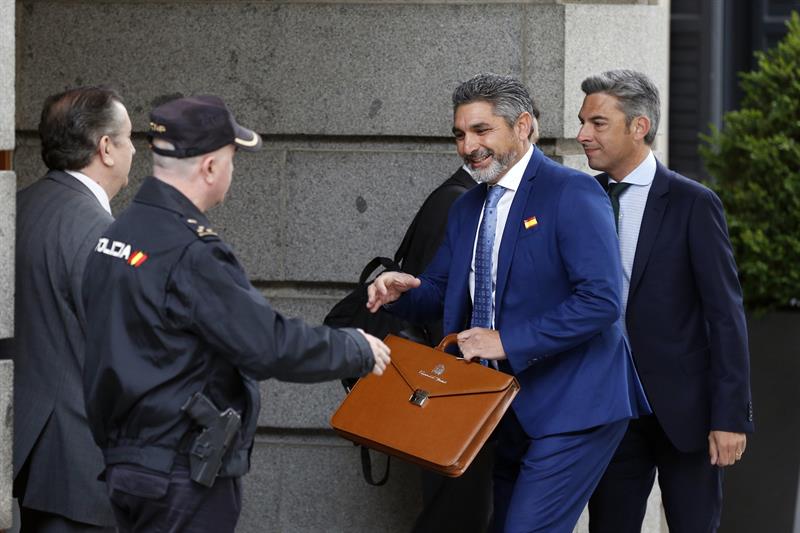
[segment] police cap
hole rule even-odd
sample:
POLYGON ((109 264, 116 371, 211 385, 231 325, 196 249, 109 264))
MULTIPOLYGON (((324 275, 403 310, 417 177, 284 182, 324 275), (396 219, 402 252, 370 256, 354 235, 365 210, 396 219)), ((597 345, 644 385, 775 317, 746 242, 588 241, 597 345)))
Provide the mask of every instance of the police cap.
POLYGON ((154 109, 150 115, 150 128, 148 137, 151 142, 151 148, 155 153, 168 157, 187 158, 211 152, 229 144, 235 145, 240 150, 255 151, 261 148, 262 141, 259 135, 253 131, 239 125, 221 98, 215 96, 203 95, 176 99, 163 104, 154 109), (161 139, 170 143, 175 149, 169 149, 152 145, 152 139, 161 139))

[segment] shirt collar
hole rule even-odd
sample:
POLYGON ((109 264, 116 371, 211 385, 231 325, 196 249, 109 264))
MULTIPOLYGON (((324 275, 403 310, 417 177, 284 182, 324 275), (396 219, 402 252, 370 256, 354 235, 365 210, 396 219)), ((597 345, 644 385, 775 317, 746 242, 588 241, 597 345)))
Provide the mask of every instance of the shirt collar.
POLYGON ((105 211, 111 214, 111 209, 109 199, 107 193, 99 184, 89 177, 81 172, 70 170, 65 170, 65 172, 75 178, 88 188, 90 191, 96 198, 105 211))
POLYGON ((510 168, 497 184, 507 189, 515 191, 518 189, 525 171, 532 156, 533 152, 533 145, 531 144, 524 155, 515 165, 510 168))
POLYGON ((646 186, 651 184, 654 178, 657 168, 656 160, 652 151, 649 151, 647 157, 630 173, 622 180, 624 183, 628 183, 634 185, 646 186))

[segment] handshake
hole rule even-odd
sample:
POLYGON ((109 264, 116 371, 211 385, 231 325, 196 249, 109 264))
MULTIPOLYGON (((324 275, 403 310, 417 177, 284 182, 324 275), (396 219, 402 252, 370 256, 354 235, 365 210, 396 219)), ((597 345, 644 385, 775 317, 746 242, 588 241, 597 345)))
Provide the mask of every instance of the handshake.
MULTIPOLYGON (((474 327, 460 332, 457 337, 460 354, 467 361, 483 359, 494 360, 507 359, 498 331, 487 328, 474 327)), ((394 302, 404 293, 421 285, 420 279, 407 273, 392 271, 388 271, 379 275, 367 289, 367 308, 371 313, 375 313, 384 305, 394 302)))
MULTIPOLYGON (((385 272, 376 279, 367 289, 368 300, 367 307, 371 313, 377 312, 383 304, 392 302, 408 289, 419 286, 419 280, 412 276, 398 272, 385 272)), ((359 332, 363 335, 370 345, 375 360, 372 372, 378 376, 382 375, 390 361, 390 349, 378 338, 358 328, 359 332)))
MULTIPOLYGON (((371 320, 365 315, 363 307, 366 299, 366 306, 368 313, 376 313, 383 303, 388 303, 395 300, 406 290, 420 284, 418 280, 412 276, 398 272, 385 272, 365 288, 363 284, 360 290, 354 291, 336 305, 325 319, 324 324, 335 328, 342 327, 356 328, 368 343, 372 352, 374 362, 372 373, 378 376, 382 375, 391 361, 389 347, 384 344, 380 338, 364 331, 363 327, 375 332, 387 330, 381 325, 375 330, 371 320), (388 273, 400 275, 415 281, 403 290, 395 291, 390 298, 385 296, 386 290, 384 282, 388 273), (384 297, 376 299, 376 286, 380 286, 384 297)), ((362 285, 367 276, 362 273, 362 285)))

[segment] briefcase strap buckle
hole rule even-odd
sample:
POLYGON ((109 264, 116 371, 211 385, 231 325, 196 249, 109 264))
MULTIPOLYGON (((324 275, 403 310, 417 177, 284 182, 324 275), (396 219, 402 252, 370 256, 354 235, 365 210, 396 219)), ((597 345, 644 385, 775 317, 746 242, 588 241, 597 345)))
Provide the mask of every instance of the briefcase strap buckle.
POLYGON ((412 404, 422 407, 427 400, 429 396, 429 392, 421 389, 416 389, 411 396, 409 400, 412 404))

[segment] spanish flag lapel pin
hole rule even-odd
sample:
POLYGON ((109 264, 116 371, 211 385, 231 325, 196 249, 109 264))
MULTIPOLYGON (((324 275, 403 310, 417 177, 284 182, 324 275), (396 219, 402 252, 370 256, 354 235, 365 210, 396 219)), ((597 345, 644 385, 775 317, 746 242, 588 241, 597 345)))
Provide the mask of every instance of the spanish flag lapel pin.
POLYGON ((538 225, 538 221, 536 217, 537 216, 532 216, 532 217, 525 219, 523 223, 526 230, 530 229, 538 225))

